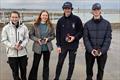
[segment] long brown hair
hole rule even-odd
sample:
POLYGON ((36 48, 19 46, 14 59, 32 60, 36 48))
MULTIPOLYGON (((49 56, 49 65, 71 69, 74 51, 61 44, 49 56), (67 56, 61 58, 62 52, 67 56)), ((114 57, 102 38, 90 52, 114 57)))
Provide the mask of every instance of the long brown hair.
POLYGON ((43 12, 46 12, 48 15, 48 19, 46 23, 49 29, 52 29, 53 27, 49 17, 49 14, 47 10, 42 10, 39 15, 37 19, 34 24, 36 26, 38 26, 40 24, 41 20, 41 16, 43 12))

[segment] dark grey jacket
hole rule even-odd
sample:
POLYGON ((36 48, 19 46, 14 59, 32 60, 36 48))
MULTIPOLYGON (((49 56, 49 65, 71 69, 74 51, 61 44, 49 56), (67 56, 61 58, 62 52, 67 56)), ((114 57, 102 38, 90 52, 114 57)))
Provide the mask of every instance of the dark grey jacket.
MULTIPOLYGON (((41 47, 37 41, 37 40, 41 38, 40 35, 40 31, 37 26, 33 26, 35 27, 32 27, 29 33, 30 39, 34 41, 33 45, 33 49, 32 50, 36 53, 40 54, 41 52, 41 47)), ((51 42, 55 37, 54 28, 50 29, 49 28, 47 35, 48 41, 47 45, 50 52, 53 50, 52 42, 51 42)))
POLYGON ((102 18, 102 15, 100 19, 96 21, 93 19, 92 19, 85 23, 84 28, 84 33, 83 38, 85 47, 87 52, 90 53, 91 53, 92 49, 101 49, 99 50, 103 53, 101 54, 107 53, 108 50, 111 42, 112 36, 111 32, 112 32, 111 28, 111 24, 106 20, 102 18))

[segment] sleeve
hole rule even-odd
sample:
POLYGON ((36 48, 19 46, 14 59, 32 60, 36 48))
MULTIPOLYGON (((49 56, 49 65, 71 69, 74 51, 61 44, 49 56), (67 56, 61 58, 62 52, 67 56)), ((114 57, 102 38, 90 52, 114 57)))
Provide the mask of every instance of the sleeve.
POLYGON ((29 40, 29 32, 27 27, 25 26, 24 39, 21 45, 22 47, 26 47, 27 44, 29 40))
POLYGON ((10 48, 14 48, 15 46, 15 44, 11 44, 13 43, 9 42, 8 37, 9 39, 8 35, 6 26, 5 28, 4 26, 1 33, 1 39, 2 37, 1 41, 4 45, 10 48))
POLYGON ((79 17, 76 24, 76 28, 77 34, 75 35, 75 39, 78 40, 82 38, 83 36, 83 25, 81 20, 80 19, 79 17))
POLYGON ((55 38, 55 34, 54 27, 53 27, 50 32, 48 39, 48 41, 50 41, 54 39, 55 38))
POLYGON ((89 35, 86 23, 84 26, 83 37, 83 39, 86 50, 86 52, 87 50, 90 54, 93 49, 90 42, 89 37, 88 33, 89 35))
POLYGON ((106 34, 104 40, 103 45, 101 49, 102 54, 106 53, 108 50, 111 43, 112 36, 112 32, 111 25, 112 24, 108 23, 106 34))
POLYGON ((38 41, 36 40, 40 39, 35 36, 35 28, 33 26, 30 30, 29 35, 30 39, 34 41, 38 41))
POLYGON ((56 42, 57 47, 58 47, 62 46, 60 45, 61 41, 60 38, 61 40, 61 34, 60 25, 60 21, 58 21, 56 28, 56 38, 57 44, 56 42))

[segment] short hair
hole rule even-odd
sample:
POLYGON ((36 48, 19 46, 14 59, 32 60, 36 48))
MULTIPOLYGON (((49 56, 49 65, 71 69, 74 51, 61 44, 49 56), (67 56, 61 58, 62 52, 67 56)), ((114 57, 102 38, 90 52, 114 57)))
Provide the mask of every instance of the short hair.
POLYGON ((20 19, 20 13, 17 11, 12 11, 10 14, 10 18, 12 13, 13 13, 17 14, 20 19))

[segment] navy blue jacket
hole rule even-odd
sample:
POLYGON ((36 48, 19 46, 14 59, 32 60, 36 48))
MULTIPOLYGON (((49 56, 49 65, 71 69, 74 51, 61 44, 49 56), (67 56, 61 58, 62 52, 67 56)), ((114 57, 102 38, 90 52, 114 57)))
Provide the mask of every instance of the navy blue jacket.
POLYGON ((84 33, 83 37, 86 50, 86 52, 87 50, 90 54, 92 50, 95 49, 100 49, 100 52, 101 50, 102 54, 107 53, 108 50, 111 42, 112 36, 111 32, 112 32, 111 28, 111 24, 106 20, 102 18, 102 15, 99 20, 94 20, 93 18, 87 22, 85 23, 84 28, 84 33))
POLYGON ((66 17, 64 16, 59 19, 56 27, 56 34, 57 46, 60 47, 65 47, 66 46, 68 48, 73 49, 77 49, 78 48, 79 40, 83 35, 83 27, 81 19, 79 17, 72 14, 68 17, 66 17), (68 33, 73 36, 75 36, 75 40, 71 43, 69 43, 65 40, 68 33))

